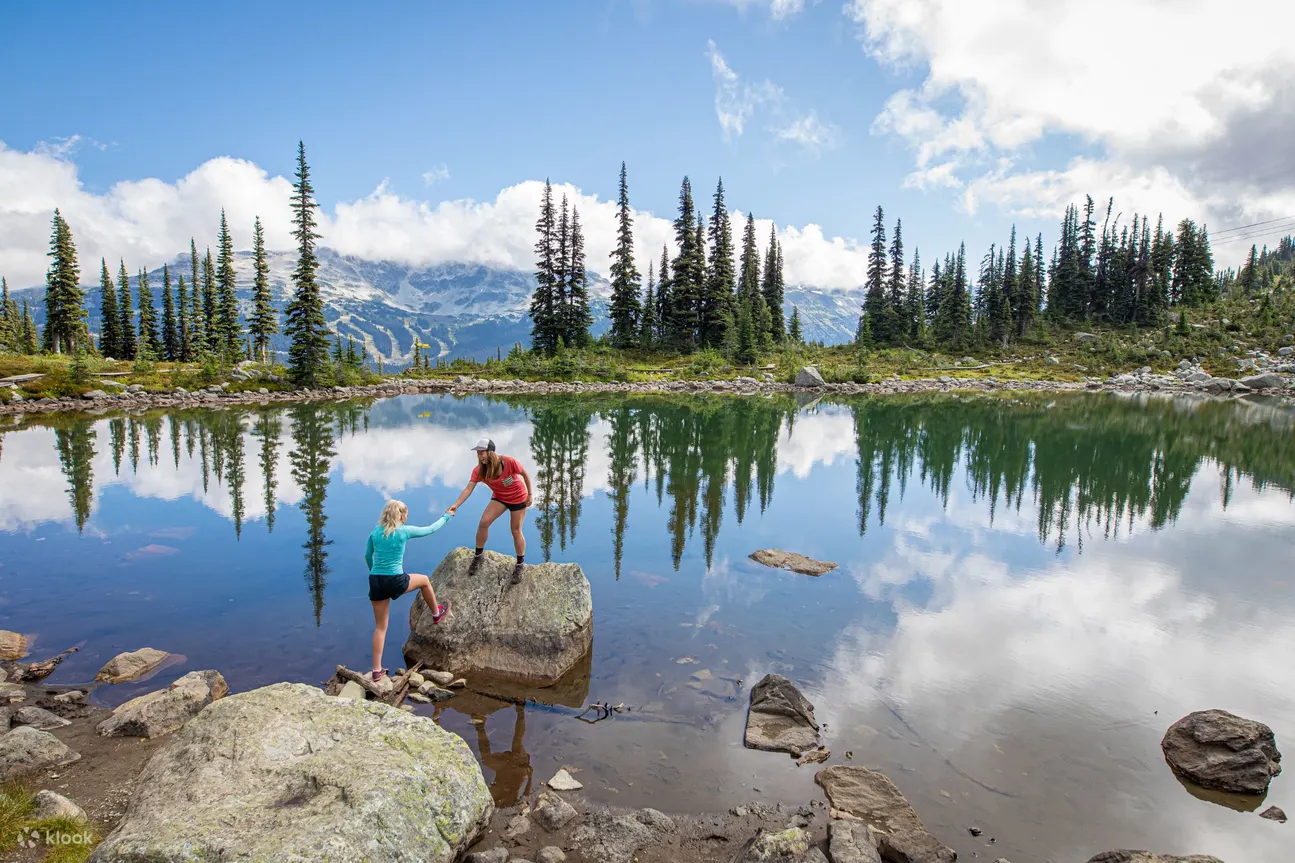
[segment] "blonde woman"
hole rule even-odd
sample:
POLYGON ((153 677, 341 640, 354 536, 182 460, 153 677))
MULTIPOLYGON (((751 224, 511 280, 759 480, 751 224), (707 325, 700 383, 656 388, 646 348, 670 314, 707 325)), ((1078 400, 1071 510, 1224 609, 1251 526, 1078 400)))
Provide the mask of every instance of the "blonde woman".
POLYGON ((404 552, 407 539, 427 536, 441 529, 454 514, 448 512, 432 525, 424 527, 406 526, 409 511, 403 502, 391 499, 384 507, 378 524, 368 537, 365 558, 369 571, 369 598, 372 604, 375 622, 375 628, 372 641, 372 680, 383 679, 387 674, 381 663, 389 617, 390 601, 414 590, 420 590, 428 608, 436 610, 432 618, 433 623, 439 623, 449 611, 449 603, 439 606, 428 576, 420 574, 406 574, 404 570, 404 552))
POLYGON ((495 442, 483 438, 473 448, 478 457, 478 463, 473 470, 468 484, 453 505, 447 509, 447 515, 454 515, 457 509, 474 491, 478 483, 484 482, 493 494, 477 527, 475 553, 468 572, 475 573, 480 565, 490 526, 506 511, 510 513, 510 525, 516 553, 516 562, 512 575, 512 584, 520 583, 524 575, 526 542, 522 529, 526 511, 532 502, 532 485, 530 476, 524 467, 513 457, 497 455, 495 442))

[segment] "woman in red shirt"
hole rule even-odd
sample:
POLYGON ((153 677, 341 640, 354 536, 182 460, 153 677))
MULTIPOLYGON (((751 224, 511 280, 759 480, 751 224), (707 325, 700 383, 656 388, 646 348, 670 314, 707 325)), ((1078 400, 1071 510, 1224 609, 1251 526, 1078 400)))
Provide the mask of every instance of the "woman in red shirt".
POLYGON ((474 467, 468 484, 453 505, 446 510, 447 514, 453 515, 457 509, 474 491, 478 483, 483 482, 491 489, 492 497, 481 518, 477 529, 475 554, 468 572, 475 573, 480 565, 490 526, 507 510, 510 514, 510 524, 516 552, 516 563, 512 575, 512 584, 520 583, 524 573, 524 558, 526 545, 522 527, 526 511, 532 502, 532 484, 528 473, 515 458, 497 455, 494 441, 482 439, 472 448, 478 455, 478 465, 474 467))

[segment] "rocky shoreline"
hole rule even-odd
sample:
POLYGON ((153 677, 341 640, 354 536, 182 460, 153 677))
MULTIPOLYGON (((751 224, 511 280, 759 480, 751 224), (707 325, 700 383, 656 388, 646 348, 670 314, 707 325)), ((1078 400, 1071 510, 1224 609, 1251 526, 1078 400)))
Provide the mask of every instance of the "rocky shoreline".
POLYGON ((880 395, 970 391, 1055 392, 1078 391, 1148 392, 1176 392, 1225 397, 1253 394, 1282 396, 1292 394, 1292 375, 1270 371, 1237 380, 1212 376, 1186 360, 1172 375, 1158 375, 1147 368, 1102 380, 1062 381, 942 377, 906 380, 895 377, 874 383, 827 383, 802 371, 795 384, 776 382, 771 379, 695 380, 636 383, 604 382, 540 382, 476 378, 391 380, 369 385, 275 391, 267 389, 230 391, 227 384, 213 385, 197 392, 181 389, 150 393, 137 385, 113 394, 97 389, 78 397, 13 401, 0 405, 0 415, 37 413, 76 412, 100 415, 114 410, 137 411, 149 409, 284 404, 389 397, 413 394, 444 394, 455 395, 686 394, 765 395, 785 392, 812 395, 880 395))

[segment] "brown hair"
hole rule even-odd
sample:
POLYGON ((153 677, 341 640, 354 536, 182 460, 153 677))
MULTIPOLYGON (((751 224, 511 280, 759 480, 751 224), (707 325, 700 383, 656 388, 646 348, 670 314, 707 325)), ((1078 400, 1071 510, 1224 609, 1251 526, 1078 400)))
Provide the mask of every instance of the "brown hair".
POLYGON ((501 457, 495 451, 486 451, 484 460, 480 465, 480 472, 483 479, 492 480, 498 479, 503 474, 503 465, 501 457))

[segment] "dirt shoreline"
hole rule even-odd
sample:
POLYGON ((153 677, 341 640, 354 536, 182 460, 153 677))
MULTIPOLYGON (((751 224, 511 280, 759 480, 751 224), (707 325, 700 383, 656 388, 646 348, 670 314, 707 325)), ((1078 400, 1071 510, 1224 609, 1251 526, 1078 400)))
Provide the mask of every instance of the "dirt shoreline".
POLYGON ((1241 395, 1286 395, 1282 389, 1213 390, 1207 385, 1186 383, 1090 381, 995 380, 980 378, 956 378, 905 380, 893 379, 872 383, 830 383, 813 387, 782 383, 696 380, 641 383, 572 382, 536 382, 459 377, 455 380, 424 380, 394 381, 371 385, 276 392, 227 392, 216 386, 199 392, 125 393, 97 398, 75 397, 0 404, 0 415, 75 413, 101 415, 116 410, 134 411, 157 408, 214 407, 303 403, 389 397, 412 394, 487 395, 648 394, 699 394, 762 395, 785 393, 812 395, 881 395, 944 392, 1068 392, 1083 391, 1184 393, 1233 399, 1241 395))

